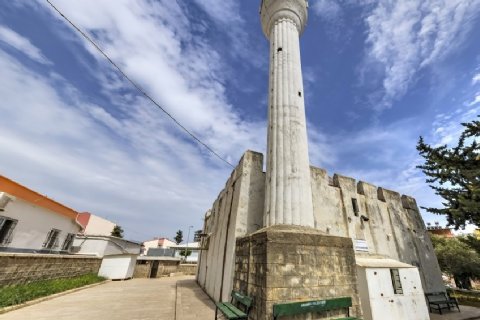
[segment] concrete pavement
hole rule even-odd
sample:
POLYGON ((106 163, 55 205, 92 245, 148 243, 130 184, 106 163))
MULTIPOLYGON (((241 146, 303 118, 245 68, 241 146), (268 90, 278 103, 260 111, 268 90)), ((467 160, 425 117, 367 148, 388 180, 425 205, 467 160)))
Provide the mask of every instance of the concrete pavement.
POLYGON ((136 279, 125 281, 113 281, 106 284, 83 290, 34 305, 10 312, 0 316, 0 320, 23 320, 34 319, 38 320, 49 319, 61 320, 72 319, 104 320, 108 319, 117 320, 143 319, 175 320, 176 282, 183 278, 193 279, 193 277, 177 277, 173 278, 151 279, 136 279))
MULTIPOLYGON (((0 320, 27 320, 31 319, 40 320, 48 319, 61 320, 83 319, 92 320, 145 320, 149 319, 164 320, 214 320, 214 304, 210 299, 195 282, 193 276, 178 277, 155 279, 135 279, 127 281, 116 281, 72 293, 4 314, 0 316, 0 320)), ((480 309, 466 306, 460 306, 462 313, 445 311, 443 316, 436 314, 430 314, 432 320, 480 320, 480 309)))
POLYGON ((443 315, 438 314, 437 312, 433 313, 430 313, 430 319, 433 320, 480 320, 480 309, 478 308, 460 305, 460 308, 461 312, 455 311, 442 310, 443 314, 443 315))

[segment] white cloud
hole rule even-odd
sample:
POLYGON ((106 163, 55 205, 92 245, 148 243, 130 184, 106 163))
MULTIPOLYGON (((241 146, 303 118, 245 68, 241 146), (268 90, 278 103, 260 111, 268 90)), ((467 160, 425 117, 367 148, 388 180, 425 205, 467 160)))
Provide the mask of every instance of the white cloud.
POLYGON ((476 74, 472 79, 472 85, 476 85, 475 84, 480 82, 480 73, 478 74, 476 74))
POLYGON ((467 106, 473 106, 479 103, 480 101, 480 95, 477 95, 474 99, 474 100, 468 103, 467 102, 467 106))
POLYGON ((18 50, 22 52, 32 59, 43 64, 52 64, 42 53, 42 52, 27 39, 9 28, 5 26, 0 25, 0 41, 3 41, 18 50))
POLYGON ((318 0, 313 3, 312 7, 315 13, 316 14, 328 21, 335 21, 341 18, 343 14, 343 10, 341 6, 339 1, 335 0, 318 0))
POLYGON ((379 1, 377 6, 365 18, 368 30, 367 45, 368 62, 383 66, 383 94, 376 108, 380 110, 390 107, 393 101, 402 97, 416 79, 418 72, 423 68, 434 65, 461 46, 465 37, 470 31, 473 25, 474 19, 480 11, 480 2, 475 0, 434 0, 430 1, 414 0, 399 0, 397 1, 379 1))
MULTIPOLYGON (((2 102, 0 106, 0 140, 2 173, 79 211, 87 211, 116 220, 126 228, 154 236, 173 236, 174 231, 182 228, 188 219, 200 230, 204 211, 209 209, 231 172, 230 168, 194 142, 157 108, 143 97, 132 95, 133 90, 92 46, 73 31, 59 33, 67 36, 68 45, 83 46, 98 62, 93 64, 82 51, 75 57, 90 67, 84 70, 97 78, 97 84, 109 102, 101 105, 91 101, 90 93, 81 91, 57 74, 39 74, 29 69, 14 58, 0 50, 0 79, 2 102), (29 95, 17 95, 27 91, 29 95)), ((245 121, 226 97, 224 60, 206 38, 193 36, 194 29, 183 8, 173 1, 82 1, 58 2, 59 8, 92 37, 116 63, 177 119, 227 160, 236 165, 244 151, 250 149, 262 152, 265 148, 266 126, 264 122, 245 121)), ((50 22, 52 29, 72 30, 44 1, 38 1, 33 7, 50 22)), ((128 237, 142 240, 144 236, 127 233, 128 237)))

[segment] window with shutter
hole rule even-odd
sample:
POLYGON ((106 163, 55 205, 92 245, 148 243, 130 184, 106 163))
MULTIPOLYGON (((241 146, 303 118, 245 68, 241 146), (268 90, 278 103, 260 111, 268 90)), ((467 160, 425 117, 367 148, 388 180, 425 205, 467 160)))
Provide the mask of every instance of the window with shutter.
POLYGON ((56 229, 51 229, 47 235, 47 236, 42 246, 43 247, 49 249, 51 249, 55 247, 58 247, 58 239, 61 232, 60 230, 56 229))
POLYGON ((12 242, 13 236, 13 232, 18 222, 18 220, 17 220, 2 216, 0 216, 0 245, 7 245, 12 242))
POLYGON ((392 283, 395 295, 396 294, 403 294, 403 290, 398 269, 390 269, 392 283))
POLYGON ((62 245, 62 250, 69 250, 71 246, 73 243, 74 237, 75 239, 75 234, 69 233, 65 238, 65 239, 62 245))

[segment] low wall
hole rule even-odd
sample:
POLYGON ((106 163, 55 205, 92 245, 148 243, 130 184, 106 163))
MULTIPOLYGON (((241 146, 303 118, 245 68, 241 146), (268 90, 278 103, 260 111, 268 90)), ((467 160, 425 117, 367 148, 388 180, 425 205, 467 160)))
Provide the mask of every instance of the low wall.
POLYGON ((197 271, 197 264, 183 264, 179 266, 176 272, 181 272, 185 275, 196 275, 197 271))
MULTIPOLYGON (((182 268, 180 271, 180 259, 172 260, 165 260, 160 258, 159 256, 157 260, 155 257, 145 256, 139 256, 134 271, 134 278, 159 278, 163 276, 169 276, 171 273, 184 272, 182 268)), ((185 271, 191 272, 186 274, 196 274, 196 265, 194 265, 195 271, 189 271, 192 267, 188 266, 190 269, 186 268, 185 271)))
POLYGON ((91 273, 98 273, 102 260, 101 258, 80 256, 66 255, 30 254, 0 254, 0 287, 7 285, 21 284, 41 280, 76 277, 91 273))

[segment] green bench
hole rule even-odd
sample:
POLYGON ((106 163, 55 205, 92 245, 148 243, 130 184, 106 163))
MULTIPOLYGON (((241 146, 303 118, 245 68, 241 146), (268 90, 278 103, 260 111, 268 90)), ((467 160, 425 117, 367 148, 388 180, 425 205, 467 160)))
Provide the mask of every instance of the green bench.
POLYGON ((429 305, 429 310, 431 314, 432 312, 432 308, 437 311, 442 315, 442 309, 447 309, 447 307, 450 311, 451 309, 456 307, 460 313, 460 311, 457 299, 452 299, 448 293, 444 292, 435 292, 431 293, 427 293, 425 294, 429 305))
POLYGON ((291 303, 279 304, 275 304, 273 307, 273 315, 275 320, 279 317, 309 313, 343 309, 347 309, 347 317, 343 318, 331 319, 334 320, 362 320, 357 318, 351 317, 349 315, 349 309, 352 305, 352 301, 351 297, 346 297, 342 298, 337 298, 324 300, 308 301, 291 303))
POLYGON ((217 313, 219 309, 227 319, 247 319, 249 311, 253 303, 253 298, 244 295, 234 290, 230 293, 232 298, 230 303, 217 302, 216 304, 215 316, 215 320, 217 319, 217 313), (245 306, 245 311, 240 310, 232 304, 234 299, 241 304, 245 306))

